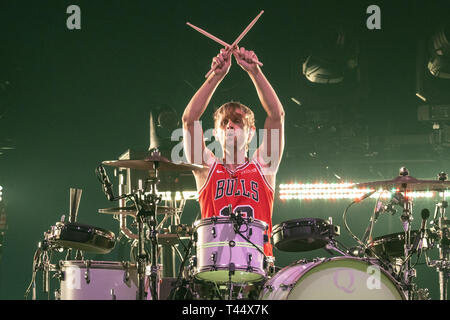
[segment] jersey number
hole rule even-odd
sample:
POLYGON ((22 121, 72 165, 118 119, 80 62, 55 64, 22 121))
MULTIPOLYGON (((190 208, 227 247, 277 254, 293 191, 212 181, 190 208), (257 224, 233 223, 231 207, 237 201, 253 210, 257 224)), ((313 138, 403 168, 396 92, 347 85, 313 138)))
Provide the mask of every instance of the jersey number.
MULTIPOLYGON (((247 218, 251 217, 254 218, 254 210, 251 206, 247 205, 241 205, 243 206, 238 206, 233 209, 234 214, 237 214, 239 210, 240 214, 241 212, 242 217, 247 218)), ((227 206, 220 210, 220 216, 230 216, 229 207, 227 206)))

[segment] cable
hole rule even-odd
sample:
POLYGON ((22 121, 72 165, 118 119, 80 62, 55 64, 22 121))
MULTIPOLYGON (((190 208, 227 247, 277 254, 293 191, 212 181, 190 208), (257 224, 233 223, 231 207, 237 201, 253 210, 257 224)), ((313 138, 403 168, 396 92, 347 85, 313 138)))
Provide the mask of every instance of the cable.
POLYGON ((40 254, 41 249, 39 247, 35 252, 33 259, 32 272, 32 278, 30 283, 26 290, 24 297, 26 301, 28 298, 29 293, 31 290, 31 288, 35 282, 37 271, 37 267, 38 267, 40 263, 39 262, 41 258, 40 259, 41 252, 40 254))
POLYGON ((361 201, 360 199, 352 201, 352 202, 348 205, 344 211, 343 216, 342 218, 346 229, 356 242, 364 249, 365 254, 366 250, 370 250, 372 254, 380 263, 383 267, 387 269, 389 268, 389 264, 388 264, 379 257, 374 250, 370 247, 368 247, 364 244, 362 242, 357 236, 353 234, 348 225, 346 219, 347 213, 350 207, 354 204, 361 201))
MULTIPOLYGON (((234 228, 235 233, 239 234, 241 237, 253 246, 263 255, 266 260, 267 257, 263 251, 256 245, 245 236, 242 234, 240 230, 235 227, 237 226, 233 226, 234 228)), ((248 226, 247 224, 247 229, 243 232, 246 232, 248 230, 248 226)))
POLYGON ((171 291, 169 295, 168 300, 173 300, 173 299, 175 296, 177 291, 178 291, 182 284, 181 277, 183 272, 184 266, 186 262, 192 248, 194 241, 192 240, 191 239, 188 245, 188 250, 186 250, 185 255, 180 265, 179 273, 173 289, 171 291))
POLYGON ((354 200, 348 205, 344 211, 342 218, 344 223, 344 225, 347 231, 353 238, 356 242, 364 248, 365 246, 357 236, 353 234, 348 225, 346 219, 347 213, 350 207, 358 201, 354 200))

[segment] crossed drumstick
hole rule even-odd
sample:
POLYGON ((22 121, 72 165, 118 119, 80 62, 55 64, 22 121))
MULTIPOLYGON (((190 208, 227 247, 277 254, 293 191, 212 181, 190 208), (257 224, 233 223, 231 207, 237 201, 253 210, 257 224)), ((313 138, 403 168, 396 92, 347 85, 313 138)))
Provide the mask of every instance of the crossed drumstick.
MULTIPOLYGON (((195 26, 188 22, 186 24, 213 40, 224 46, 226 51, 232 50, 236 49, 238 44, 253 26, 264 12, 263 9, 257 16, 244 30, 238 37, 231 45, 200 28, 195 26)), ((208 78, 209 76, 214 70, 217 66, 216 62, 211 68, 207 74, 206 73, 205 78, 208 78)), ((259 65, 259 66, 263 66, 263 64, 259 61, 257 59, 253 59, 253 62, 259 65)))

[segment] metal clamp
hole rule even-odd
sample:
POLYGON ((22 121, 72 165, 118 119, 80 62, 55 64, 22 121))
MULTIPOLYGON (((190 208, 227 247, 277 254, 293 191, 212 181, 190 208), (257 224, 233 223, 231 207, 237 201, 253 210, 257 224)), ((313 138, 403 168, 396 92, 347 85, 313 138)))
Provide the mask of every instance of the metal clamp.
POLYGON ((91 261, 90 260, 86 260, 84 263, 86 267, 86 270, 84 276, 85 279, 87 284, 91 283, 90 282, 90 278, 89 269, 91 265, 91 261))
POLYGON ((124 268, 125 269, 123 281, 124 283, 128 283, 130 278, 129 265, 131 263, 123 261, 122 260, 122 265, 124 268))

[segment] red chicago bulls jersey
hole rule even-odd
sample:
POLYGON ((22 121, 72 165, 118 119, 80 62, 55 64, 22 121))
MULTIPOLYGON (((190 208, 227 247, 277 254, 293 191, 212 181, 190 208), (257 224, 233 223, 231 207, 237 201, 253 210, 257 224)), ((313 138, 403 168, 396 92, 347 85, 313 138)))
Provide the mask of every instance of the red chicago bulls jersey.
MULTIPOLYGON (((266 223, 268 227, 267 235, 270 239, 272 228, 272 213, 274 197, 274 191, 267 181, 262 173, 261 165, 255 159, 240 166, 233 172, 221 164, 215 161, 210 170, 206 182, 199 191, 199 200, 202 219, 217 216, 229 216, 229 204, 235 213, 238 209, 245 218, 251 216, 266 223)), ((264 246, 265 255, 272 256, 272 247, 268 241, 264 246)))

